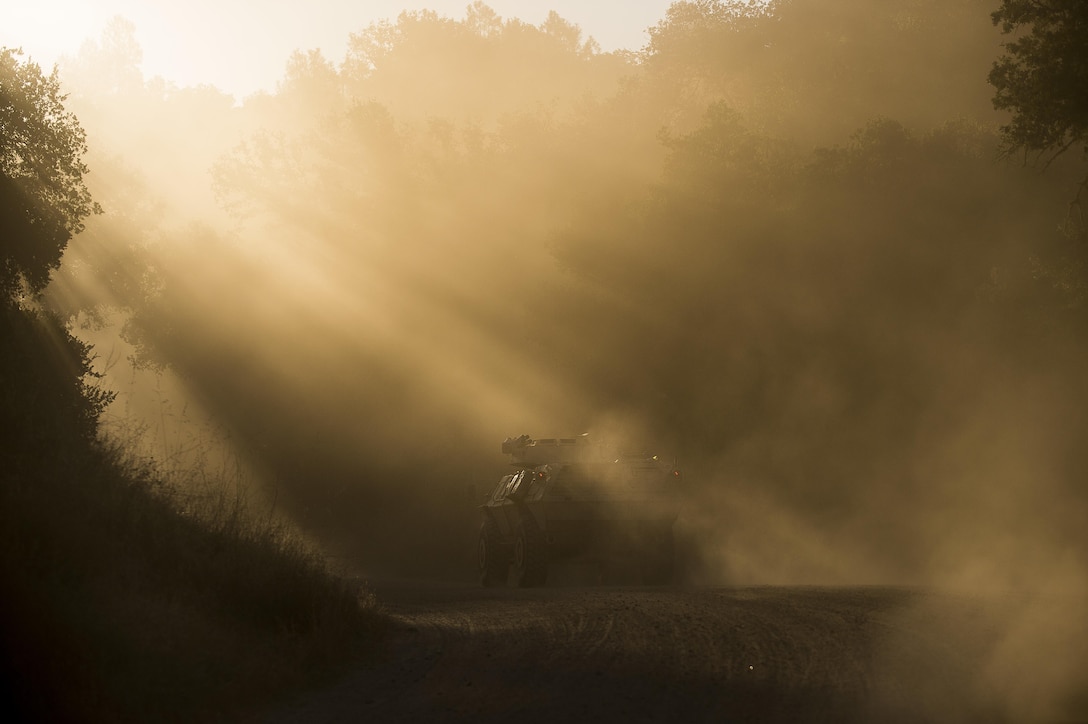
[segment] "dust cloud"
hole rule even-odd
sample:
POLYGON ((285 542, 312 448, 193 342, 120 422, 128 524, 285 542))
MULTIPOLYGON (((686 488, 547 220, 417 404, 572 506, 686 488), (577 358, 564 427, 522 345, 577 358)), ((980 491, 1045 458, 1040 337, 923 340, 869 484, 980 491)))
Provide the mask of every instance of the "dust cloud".
MULTIPOLYGON (((500 440, 525 433, 539 437, 597 433, 630 438, 678 460, 685 471, 680 525, 688 580, 697 583, 904 584, 1026 596, 1006 617, 1008 637, 981 678, 1010 694, 1014 714, 1078 687, 1069 639, 1082 640, 1087 547, 1084 293, 1065 214, 1080 168, 1064 157, 1045 170, 1002 159, 987 73, 1002 41, 982 0, 864 3, 793 0, 759 6, 677 2, 651 31, 648 47, 607 54, 554 13, 542 26, 527 25, 474 2, 460 19, 414 12, 353 32, 342 62, 301 50, 293 56, 276 91, 235 104, 213 88, 176 88, 145 81, 102 87, 95 65, 111 54, 69 58, 60 69, 92 147, 92 191, 105 209, 73 243, 50 293, 56 305, 95 321, 97 349, 111 333, 130 346, 141 369, 169 374, 177 400, 215 421, 216 439, 253 470, 260 493, 330 551, 371 576, 471 577, 477 497, 504 472, 500 440), (1024 685, 1017 662, 1042 641, 1053 653, 1024 685)), ((125 391, 127 366, 113 365, 107 383, 125 391)), ((125 32, 113 32, 114 59, 125 57, 125 32)))

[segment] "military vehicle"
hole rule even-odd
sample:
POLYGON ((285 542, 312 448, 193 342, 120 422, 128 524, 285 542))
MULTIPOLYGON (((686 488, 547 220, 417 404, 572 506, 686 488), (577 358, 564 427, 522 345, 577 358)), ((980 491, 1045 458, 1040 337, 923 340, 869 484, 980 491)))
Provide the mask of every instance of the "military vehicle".
POLYGON ((525 435, 503 441, 502 452, 510 456, 514 471, 502 477, 481 505, 482 520, 478 543, 478 569, 482 586, 536 587, 546 584, 551 564, 576 558, 598 562, 622 559, 634 564, 643 582, 654 585, 669 583, 673 576, 673 527, 679 508, 677 490, 681 475, 676 465, 664 463, 655 456, 619 454, 602 445, 592 444, 588 437, 535 439, 525 435))

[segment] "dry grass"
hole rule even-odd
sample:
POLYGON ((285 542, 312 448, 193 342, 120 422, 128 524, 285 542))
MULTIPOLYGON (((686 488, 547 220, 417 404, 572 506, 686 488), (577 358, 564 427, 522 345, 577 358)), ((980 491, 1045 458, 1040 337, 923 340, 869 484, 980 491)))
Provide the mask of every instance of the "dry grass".
POLYGON ((4 636, 6 701, 15 701, 25 720, 126 721, 233 720, 330 675, 377 646, 386 627, 375 600, 354 584, 330 574, 323 561, 284 526, 249 518, 242 497, 208 494, 196 501, 188 494, 185 514, 179 510, 177 492, 148 466, 127 460, 119 449, 68 442, 46 459, 5 459, 0 487, 0 567, 4 584, 4 636))

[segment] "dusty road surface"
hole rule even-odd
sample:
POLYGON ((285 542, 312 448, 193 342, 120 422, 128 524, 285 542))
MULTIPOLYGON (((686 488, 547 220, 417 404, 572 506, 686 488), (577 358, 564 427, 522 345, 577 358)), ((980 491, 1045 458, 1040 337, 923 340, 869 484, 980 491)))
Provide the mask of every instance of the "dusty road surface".
MULTIPOLYGON (((402 583, 370 586, 402 626, 382 661, 361 667, 331 689, 313 693, 269 715, 266 722, 518 722, 818 722, 1088 721, 1088 698, 1084 697, 1084 655, 1071 649, 1084 642, 1084 624, 1069 618, 1055 629, 1043 617, 1037 641, 1032 641, 1031 601, 1005 598, 998 600, 913 589, 873 587, 592 588, 484 589, 468 585, 402 583)), ((1050 612, 1069 616, 1059 605, 1050 612)))

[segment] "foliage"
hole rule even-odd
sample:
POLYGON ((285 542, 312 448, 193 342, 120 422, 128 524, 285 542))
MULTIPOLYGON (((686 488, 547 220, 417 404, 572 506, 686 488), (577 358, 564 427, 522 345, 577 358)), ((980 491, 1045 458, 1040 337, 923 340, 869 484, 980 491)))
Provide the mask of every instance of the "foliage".
POLYGON ((3 246, 0 262, 0 294, 7 298, 19 292, 22 284, 33 294, 45 287, 51 272, 57 268, 69 239, 83 228, 83 219, 98 210, 82 180, 88 169, 82 158, 86 151, 85 134, 74 114, 66 110, 56 69, 46 77, 36 63, 18 61, 19 51, 3 48, 0 52, 0 236, 3 246))
POLYGON ((62 59, 62 74, 68 87, 79 88, 82 93, 108 97, 131 96, 141 90, 144 84, 142 72, 139 67, 143 60, 143 52, 136 38, 136 26, 130 21, 120 16, 114 16, 107 23, 99 39, 87 39, 80 47, 75 62, 70 58, 62 59))
MULTIPOLYGON (((597 340, 594 367, 580 360, 576 348, 556 352, 575 356, 557 364, 584 372, 583 388, 610 389, 607 406, 645 404, 636 399, 649 388, 662 434, 676 434, 699 455, 738 440, 768 437, 767 428, 806 429, 808 463, 802 470, 810 490, 820 489, 824 465, 860 464, 865 456, 844 452, 824 458, 819 442, 825 434, 871 437, 873 448, 926 413, 905 406, 901 416, 884 417, 891 398, 925 400, 924 385, 948 372, 928 360, 925 339, 953 338, 963 317, 988 314, 978 303, 990 273, 1029 251, 1005 233, 1041 201, 1026 175, 1009 168, 997 178, 991 160, 997 139, 982 126, 961 122, 918 134, 889 119, 875 120, 854 134, 849 143, 806 153, 752 131, 730 109, 715 105, 701 128, 667 140, 670 156, 653 202, 629 217, 615 217, 613 228, 598 223, 595 235, 565 238, 557 249, 568 266, 625 301, 621 308, 654 310, 649 322, 633 319, 617 326, 614 311, 584 312, 579 336, 597 340), (1002 213, 985 222, 960 210, 987 208, 993 193, 1004 199, 1002 213), (637 354, 639 376, 613 388, 620 370, 637 354), (829 398, 815 403, 805 387, 817 384, 829 398), (668 341, 642 350, 645 339, 668 341)), ((1034 288, 1025 270, 1013 263, 1020 294, 1034 288)), ((985 347, 993 342, 977 329, 967 346, 985 347)), ((761 475, 769 472, 768 461, 761 460, 761 475)), ((868 458, 875 465, 888 451, 868 458)), ((823 451, 838 444, 825 439, 823 451)), ((598 308, 583 301, 572 306, 598 308)))
POLYGON ((698 125, 708 104, 724 102, 762 130, 810 145, 835 143, 877 115, 893 118, 909 126, 931 127, 959 114, 979 118, 991 108, 983 77, 991 64, 998 34, 980 20, 986 0, 897 0, 885 2, 802 0, 756 3, 705 0, 673 3, 663 19, 649 29, 650 43, 642 54, 646 82, 654 85, 654 94, 670 106, 669 126, 686 133, 698 125))
MULTIPOLYGON (((233 232, 186 229, 158 261, 161 283, 131 317, 132 337, 176 366, 241 444, 275 472, 287 506, 310 529, 350 538, 364 563, 434 573, 454 564, 470 508, 455 486, 487 474, 493 442, 513 429, 592 430, 602 418, 629 418, 706 466, 692 485, 713 528, 728 515, 716 482, 723 469, 827 532, 905 572, 925 567, 930 537, 913 535, 926 516, 887 517, 887 503, 941 506, 942 496, 968 498, 957 464, 1002 479, 1000 499, 1031 507, 1043 496, 1022 497, 1012 473, 1042 466, 1077 468, 1079 440, 1057 434, 1013 460, 965 460, 969 437, 1009 439, 1030 420, 1046 430, 1082 430, 1075 413, 1030 407, 1029 397, 1068 387, 1070 400, 1088 399, 1075 375, 1086 341, 1046 276, 1056 233, 1054 189, 1067 181, 1060 163, 1047 178, 995 161, 999 139, 986 76, 1000 40, 982 0, 899 0, 877 3, 790 0, 765 7, 711 1, 675 4, 639 54, 601 54, 554 18, 536 28, 473 4, 463 21, 414 12, 353 34, 346 62, 337 67, 316 54, 293 56, 278 94, 247 101, 240 114, 257 129, 213 168, 216 192, 238 214, 233 232)), ((1081 536, 1071 516, 1038 513, 1060 535, 1081 536)), ((1073 485, 1074 477, 1057 473, 1047 480, 1057 497, 1073 485)), ((1009 529, 1030 524, 993 516, 1009 529)))
POLYGON ((9 470, 38 462, 54 455, 69 455, 95 444, 97 433, 98 418, 115 395, 96 387, 90 346, 73 337, 63 323, 50 314, 0 305, 0 425, 5 431, 0 447, 1 464, 9 470))
POLYGON ((88 170, 82 158, 86 150, 85 134, 74 114, 65 109, 56 71, 45 77, 36 64, 18 62, 18 51, 0 49, 0 239, 3 243, 0 279, 0 394, 4 434, 3 451, 8 471, 28 461, 32 464, 55 454, 67 455, 94 445, 98 419, 113 395, 94 387, 91 347, 73 337, 58 318, 34 308, 34 300, 58 265, 71 235, 82 230, 82 219, 97 209, 82 179, 88 170))
POLYGON ((482 2, 470 4, 465 20, 455 20, 430 11, 402 13, 395 22, 381 21, 349 36, 347 56, 341 70, 342 85, 349 97, 364 102, 373 100, 389 108, 400 121, 423 122, 432 116, 460 123, 471 120, 490 129, 497 118, 506 113, 519 113, 537 104, 554 105, 566 113, 571 103, 585 96, 609 92, 617 77, 629 68, 624 56, 600 53, 595 40, 583 38, 580 28, 551 13, 539 27, 514 19, 503 19, 482 2))
POLYGON ((1004 0, 1001 7, 992 14, 993 23, 1000 26, 1003 33, 1017 35, 1005 47, 1005 52, 994 64, 988 79, 996 90, 993 100, 995 108, 1012 111, 1012 121, 1002 128, 1007 151, 1059 154, 1077 144, 1083 144, 1088 155, 1088 47, 1088 4, 1079 0, 1004 0))
MULTIPOLYGON (((7 714, 19 721, 185 721, 234 718, 262 707, 291 688, 310 685, 378 640, 383 625, 372 601, 353 584, 330 574, 320 558, 272 521, 250 519, 239 500, 216 508, 181 504, 155 471, 99 437, 99 421, 115 395, 99 387, 92 346, 74 336, 68 321, 49 310, 51 300, 40 293, 84 218, 99 209, 84 184, 84 133, 74 113, 66 110, 56 71, 44 77, 36 64, 17 62, 16 51, 0 50, 0 227, 3 255, 0 283, 0 568, 4 614, 0 623, 0 693, 7 714)), ((147 273, 148 263, 135 252, 98 267, 118 276, 147 273)), ((130 304, 146 290, 139 280, 104 277, 98 283, 132 282, 117 296, 130 304)), ((129 242, 133 235, 106 231, 95 240, 98 244, 129 242)))

